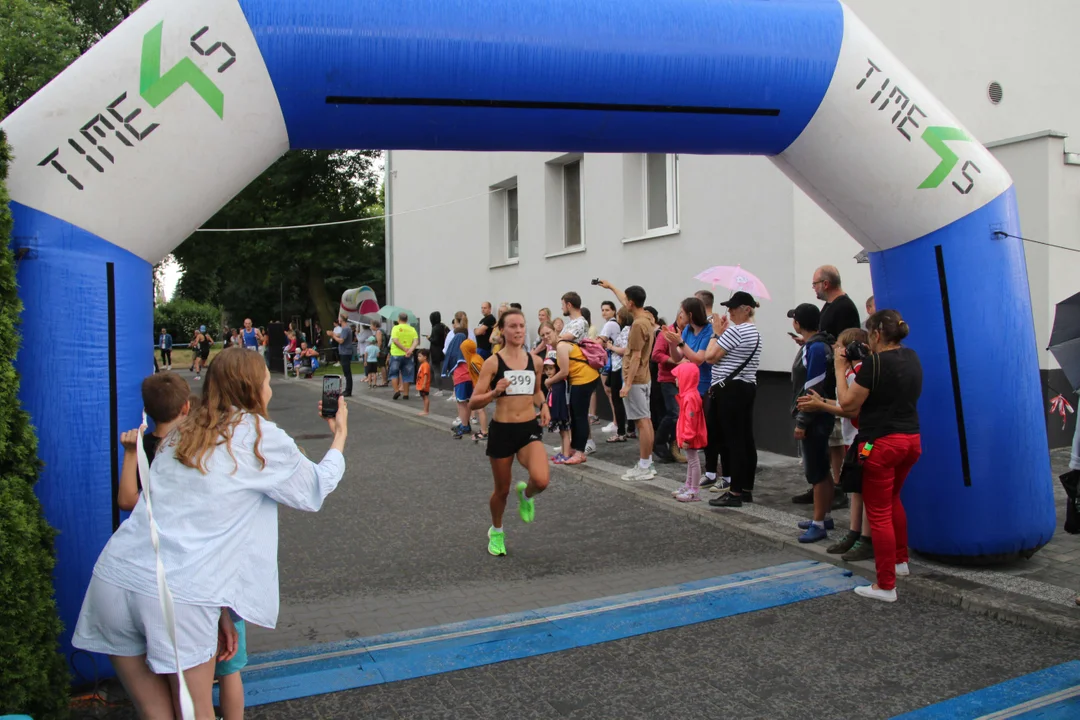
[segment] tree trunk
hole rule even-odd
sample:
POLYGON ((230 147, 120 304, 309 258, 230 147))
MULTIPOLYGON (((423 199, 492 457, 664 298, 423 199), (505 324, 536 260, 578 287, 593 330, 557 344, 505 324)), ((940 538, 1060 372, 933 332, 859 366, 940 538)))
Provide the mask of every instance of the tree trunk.
MULTIPOLYGON (((340 301, 329 298, 325 285, 321 268, 314 265, 308 266, 307 281, 309 296, 316 309, 320 325, 324 333, 333 327, 334 323, 338 316, 340 301)), ((318 338, 315 345, 321 347, 323 344, 323 338, 318 338)))

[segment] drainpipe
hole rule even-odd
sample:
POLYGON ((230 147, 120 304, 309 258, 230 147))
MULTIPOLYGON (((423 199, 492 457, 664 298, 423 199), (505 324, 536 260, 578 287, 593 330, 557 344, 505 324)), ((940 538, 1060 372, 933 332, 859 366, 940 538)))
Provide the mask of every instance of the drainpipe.
POLYGON ((385 268, 385 277, 386 297, 384 305, 394 305, 394 288, 393 237, 393 184, 392 151, 387 151, 385 166, 385 206, 384 210, 386 217, 384 224, 385 268))

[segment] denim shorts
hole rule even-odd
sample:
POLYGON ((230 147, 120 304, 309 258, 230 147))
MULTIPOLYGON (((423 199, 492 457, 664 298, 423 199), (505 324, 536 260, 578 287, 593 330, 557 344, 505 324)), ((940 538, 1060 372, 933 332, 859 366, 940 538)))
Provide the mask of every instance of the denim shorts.
POLYGON ((405 356, 391 356, 390 360, 388 377, 393 378, 398 377, 403 383, 411 383, 415 381, 415 364, 412 358, 405 356))

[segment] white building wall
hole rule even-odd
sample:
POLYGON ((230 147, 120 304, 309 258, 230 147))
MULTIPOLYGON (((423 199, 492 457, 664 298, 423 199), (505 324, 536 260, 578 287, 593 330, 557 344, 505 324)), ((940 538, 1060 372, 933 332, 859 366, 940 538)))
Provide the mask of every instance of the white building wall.
MULTIPOLYGON (((533 328, 538 307, 558 308, 558 299, 565 290, 578 290, 595 313, 606 294, 589 287, 589 279, 602 276, 618 284, 642 284, 649 293, 649 301, 670 319, 679 300, 700 287, 692 275, 713 264, 739 264, 761 277, 774 297, 759 312, 758 321, 766 338, 762 369, 788 371, 794 349, 784 334, 789 328, 784 312, 798 302, 814 302, 810 284, 814 268, 825 262, 839 267, 845 286, 860 307, 871 292, 869 266, 852 260, 861 247, 764 158, 679 156, 679 232, 627 243, 628 225, 639 209, 626 203, 628 168, 641 161, 633 156, 588 154, 584 158, 585 243, 582 251, 558 255, 549 252, 552 233, 558 234, 561 215, 550 205, 554 190, 549 163, 560 156, 546 153, 434 153, 397 151, 392 154, 394 301, 425 317, 434 308, 447 316, 464 308, 475 321, 481 301, 523 303, 533 328), (500 243, 492 247, 493 200, 488 189, 516 177, 518 187, 520 255, 516 263, 505 264, 500 243)), ((1069 35, 1080 23, 1080 3, 1050 0, 1022 5, 1006 0, 911 0, 901 4, 854 0, 848 3, 879 36, 978 137, 986 143, 1051 129, 1080 134, 1080 74, 1073 72, 1080 50, 1069 35), (1005 99, 996 107, 987 100, 986 87, 993 80, 1002 84, 1005 99)), ((992 147, 1016 182, 1024 236, 1080 249, 1080 167, 1065 164, 1066 139, 1057 135, 992 147)), ((1080 254, 1025 243, 1039 344, 1046 347, 1055 303, 1079 290, 1080 254)), ((1041 353, 1043 368, 1057 367, 1047 353, 1041 353)))

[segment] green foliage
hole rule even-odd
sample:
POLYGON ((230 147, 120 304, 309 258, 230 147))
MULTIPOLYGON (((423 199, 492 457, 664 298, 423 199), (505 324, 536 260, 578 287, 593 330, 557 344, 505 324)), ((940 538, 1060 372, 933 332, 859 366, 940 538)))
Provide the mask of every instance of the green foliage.
POLYGON ((74 0, 66 0, 66 4, 78 30, 78 36, 81 52, 85 51, 122 21, 137 7, 146 0, 74 0))
POLYGON ((0 679, 0 713, 26 713, 38 720, 66 717, 69 679, 63 658, 58 651, 58 637, 62 629, 54 600, 51 574, 55 561, 53 545, 54 530, 47 524, 33 488, 40 470, 35 432, 18 400, 19 379, 13 364, 19 346, 18 323, 22 307, 17 292, 14 257, 9 245, 12 223, 5 183, 10 157, 5 135, 0 130, 0 679))
POLYGON ((0 109, 0 118, 7 115, 59 73, 78 56, 80 51, 79 32, 63 3, 46 0, 1 0, 0 8, 0 95, 3 99, 0 109))
MULTIPOLYGON (((173 252, 185 271, 178 288, 178 296, 222 305, 230 318, 252 317, 256 324, 316 312, 324 328, 331 326, 342 291, 365 283, 384 298, 384 257, 383 220, 379 219, 361 223, 301 230, 239 233, 195 233, 173 252), (284 318, 278 307, 284 294, 284 318)), ((383 214, 376 160, 378 151, 294 151, 286 154, 207 222, 205 227, 264 227, 322 223, 365 217, 379 217, 383 214)))
POLYGON ((221 325, 222 313, 221 308, 212 304, 199 302, 184 298, 177 298, 169 302, 157 305, 154 311, 154 339, 155 343, 162 327, 166 328, 173 338, 175 344, 184 344, 191 340, 195 332, 201 325, 205 325, 211 336, 216 340, 220 340, 218 329, 221 325))

